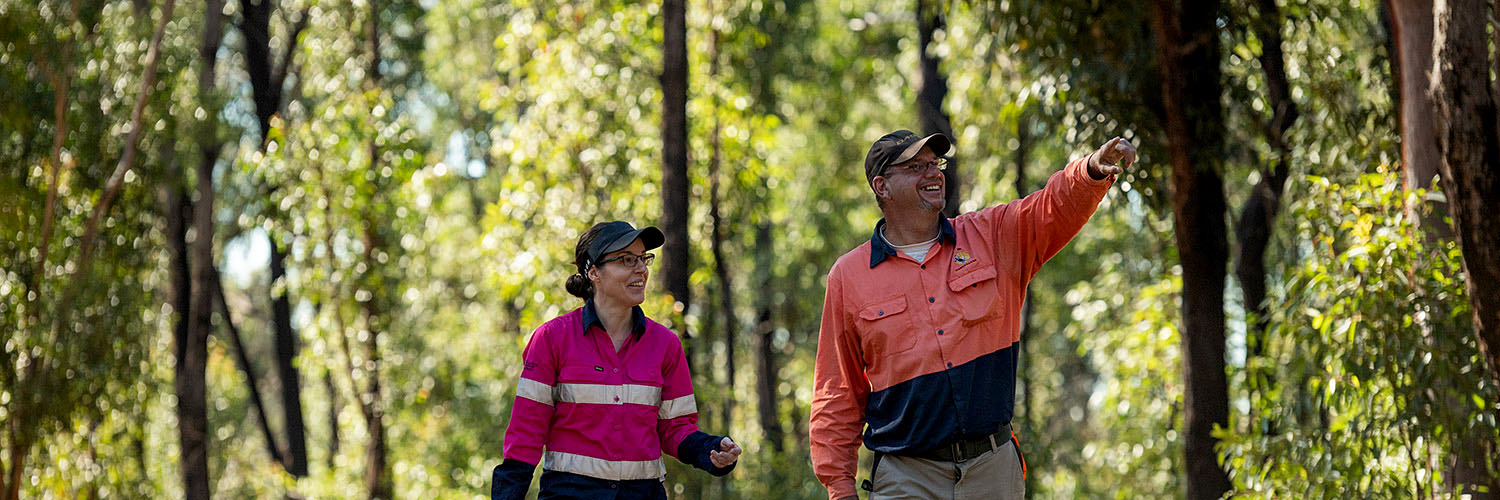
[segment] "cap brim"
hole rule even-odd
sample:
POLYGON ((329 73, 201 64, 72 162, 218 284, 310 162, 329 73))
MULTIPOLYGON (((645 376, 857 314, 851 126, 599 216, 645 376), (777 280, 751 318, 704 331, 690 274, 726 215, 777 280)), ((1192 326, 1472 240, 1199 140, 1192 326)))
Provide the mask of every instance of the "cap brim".
POLYGON ((653 226, 648 226, 643 228, 634 230, 623 234, 599 251, 599 258, 610 253, 622 250, 638 239, 642 241, 646 250, 650 250, 660 247, 664 242, 664 235, 660 230, 653 226))
POLYGON ((950 152, 952 146, 951 141, 947 136, 941 133, 934 133, 919 140, 909 146, 899 155, 887 164, 892 165, 909 161, 917 155, 923 147, 930 147, 934 154, 940 157, 947 156, 950 152))

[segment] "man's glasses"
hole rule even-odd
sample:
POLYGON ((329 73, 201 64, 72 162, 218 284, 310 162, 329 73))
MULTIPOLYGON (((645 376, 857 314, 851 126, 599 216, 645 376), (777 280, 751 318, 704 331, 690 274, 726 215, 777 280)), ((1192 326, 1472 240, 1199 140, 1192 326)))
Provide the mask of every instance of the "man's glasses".
POLYGON ((655 255, 650 253, 639 255, 627 253, 599 261, 596 265, 601 267, 605 264, 618 261, 623 266, 627 268, 634 268, 639 265, 650 266, 654 260, 655 255))
POLYGON ((945 158, 939 158, 926 162, 917 162, 906 165, 888 167, 888 170, 895 169, 899 169, 912 174, 918 174, 925 173, 929 168, 935 168, 940 171, 945 171, 949 161, 945 158))

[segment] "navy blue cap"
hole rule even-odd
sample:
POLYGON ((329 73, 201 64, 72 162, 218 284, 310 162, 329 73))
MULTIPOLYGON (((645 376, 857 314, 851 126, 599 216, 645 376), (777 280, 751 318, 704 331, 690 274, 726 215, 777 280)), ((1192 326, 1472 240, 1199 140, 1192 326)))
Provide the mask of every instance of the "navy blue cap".
POLYGON ((598 262, 602 256, 625 248, 639 238, 645 246, 646 251, 662 246, 664 239, 664 235, 660 230, 652 226, 637 229, 627 222, 623 221, 614 221, 605 224, 589 246, 588 253, 591 265, 598 262))

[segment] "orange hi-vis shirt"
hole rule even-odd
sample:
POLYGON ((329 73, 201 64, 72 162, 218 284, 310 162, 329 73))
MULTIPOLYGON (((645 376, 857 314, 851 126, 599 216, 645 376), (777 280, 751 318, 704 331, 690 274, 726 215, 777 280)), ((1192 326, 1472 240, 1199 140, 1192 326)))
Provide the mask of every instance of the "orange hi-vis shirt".
POLYGON ((894 250, 880 235, 884 220, 878 223, 870 240, 839 258, 829 272, 816 360, 810 430, 813 469, 832 499, 854 496, 858 446, 862 443, 872 451, 894 454, 920 453, 952 442, 991 434, 1012 419, 1014 404, 1019 315, 1029 281, 1047 260, 1061 250, 1089 219, 1115 179, 1091 179, 1084 156, 1053 175, 1043 189, 1019 200, 942 220, 939 241, 920 262, 894 250))

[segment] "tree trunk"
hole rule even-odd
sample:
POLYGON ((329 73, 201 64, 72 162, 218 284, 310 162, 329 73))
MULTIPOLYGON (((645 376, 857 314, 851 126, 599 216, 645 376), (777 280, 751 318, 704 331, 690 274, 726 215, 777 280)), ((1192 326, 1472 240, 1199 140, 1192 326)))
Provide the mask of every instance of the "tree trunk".
MULTIPOLYGON (((1033 387, 1030 383, 1028 349, 1031 338, 1032 294, 1028 286, 1020 312, 1019 341, 1017 345, 1017 367, 1021 412, 1016 420, 1029 427, 1035 425, 1031 405, 1032 399, 1030 393, 1033 387)), ((1029 114, 1024 108, 1018 117, 1017 130, 1017 146, 1015 150, 1015 169, 1016 173, 1015 186, 1018 199, 1024 198, 1030 191, 1025 169, 1029 161, 1029 155, 1032 145, 1032 122, 1029 114)), ((1024 474, 1025 492, 1035 492, 1035 476, 1024 474)))
POLYGON ((299 349, 297 333, 291 325, 288 293, 284 288, 281 294, 275 293, 276 282, 285 279, 286 272, 284 266, 285 254, 275 240, 268 235, 270 247, 270 256, 272 319, 275 334, 276 368, 281 387, 282 405, 287 447, 284 464, 286 471, 296 477, 305 477, 308 473, 308 467, 303 410, 300 398, 300 373, 294 362, 299 349))
MULTIPOLYGON (((1500 282, 1500 241, 1493 236, 1500 233, 1500 221, 1492 215, 1500 201, 1500 123, 1489 77, 1491 66, 1488 43, 1488 7, 1483 0, 1437 0, 1434 10, 1436 24, 1434 35, 1431 100, 1436 106, 1436 130, 1440 155, 1440 177, 1461 251, 1466 284, 1481 352, 1489 366, 1485 368, 1493 382, 1500 371, 1500 290, 1493 285, 1500 282)), ((1472 493, 1476 487, 1487 486, 1490 492, 1500 491, 1500 479, 1492 471, 1485 473, 1482 457, 1472 457, 1460 450, 1455 480, 1463 493, 1472 493)))
MULTIPOLYGON (((186 240, 187 229, 192 219, 192 206, 187 190, 181 183, 186 177, 182 175, 171 176, 171 185, 166 188, 166 215, 165 234, 169 257, 168 267, 169 281, 168 301, 172 309, 174 357, 177 361, 177 380, 183 380, 182 373, 189 345, 189 312, 192 301, 190 256, 186 240)), ((185 426, 179 424, 180 438, 186 441, 185 426)), ((178 415, 179 423, 188 419, 180 411, 178 415)), ((180 382, 174 382, 174 388, 181 394, 180 382)), ((174 173, 181 174, 180 167, 173 166, 174 173)))
MULTIPOLYGON (((921 85, 918 95, 918 107, 924 134, 942 133, 953 140, 953 132, 950 118, 943 108, 943 102, 949 90, 946 77, 939 68, 940 61, 934 54, 934 33, 945 29, 945 20, 940 5, 928 0, 917 0, 917 11, 921 75, 921 85)), ((954 217, 959 213, 960 183, 956 158, 950 158, 945 174, 945 203, 943 212, 945 216, 954 217)))
MULTIPOLYGON (((208 463, 209 434, 207 423, 206 385, 207 341, 211 330, 214 301, 213 240, 213 221, 214 199, 213 172, 219 153, 220 145, 215 137, 214 126, 201 129, 199 140, 201 158, 196 168, 197 198, 192 211, 194 237, 189 250, 190 285, 191 295, 188 310, 186 341, 179 348, 180 357, 176 369, 175 385, 178 401, 179 434, 181 442, 181 464, 184 480, 184 496, 190 500, 208 499, 211 493, 208 463)), ((199 98, 204 108, 215 109, 208 104, 213 99, 217 50, 222 39, 222 1, 210 0, 205 3, 205 19, 204 38, 200 50, 202 65, 199 75, 199 98)))
MULTIPOLYGON (((1434 122, 1434 105, 1429 94, 1431 80, 1429 72, 1432 68, 1434 21, 1432 0, 1386 0, 1385 4, 1390 13, 1391 28, 1396 51, 1392 54, 1393 75, 1398 81, 1399 110, 1401 123, 1402 180, 1406 190, 1432 189, 1434 176, 1439 174, 1441 158, 1434 122)), ((1434 201, 1417 201, 1431 204, 1429 212, 1421 216, 1416 205, 1407 206, 1408 215, 1436 239, 1444 240, 1452 237, 1452 228, 1447 225, 1442 216, 1446 211, 1446 203, 1434 201)))
POLYGON ((755 272, 757 293, 755 334, 757 358, 756 362, 759 422, 766 441, 774 452, 781 453, 784 448, 784 433, 779 417, 779 381, 774 344, 775 329, 772 314, 773 274, 772 263, 774 252, 770 223, 762 221, 756 225, 755 256, 755 272))
MULTIPOLYGON (((674 309, 678 314, 685 314, 691 302, 689 283, 690 266, 688 236, 688 217, 689 193, 687 127, 686 107, 687 101, 688 65, 686 43, 685 0, 664 0, 662 9, 664 66, 661 81, 663 93, 662 122, 663 171, 662 178, 663 212, 661 223, 665 238, 662 254, 662 278, 665 287, 677 303, 674 309)), ((690 371, 694 359, 691 333, 685 323, 673 326, 681 329, 690 371)))
MULTIPOLYGON (((361 302, 365 326, 369 332, 363 340, 366 372, 369 381, 360 402, 370 438, 365 475, 367 488, 371 499, 392 499, 394 489, 388 458, 388 448, 384 423, 384 402, 380 380, 382 359, 378 341, 383 329, 383 313, 377 304, 378 296, 361 302)), ((381 5, 380 0, 371 0, 366 28, 367 51, 370 59, 367 69, 367 90, 378 92, 382 75, 380 71, 380 38, 379 24, 381 5)), ((362 257, 366 267, 365 273, 378 275, 382 266, 375 257, 383 246, 379 233, 377 223, 369 213, 362 215, 364 248, 362 257)), ((378 172, 380 168, 379 128, 372 110, 368 146, 369 172, 378 172)), ((372 281, 366 277, 361 280, 362 286, 368 286, 372 281)), ((385 294, 385 290, 371 289, 373 294, 385 294)))
POLYGON ((1172 173, 1171 181, 1176 241, 1183 274, 1182 302, 1184 354, 1187 499, 1217 499, 1231 488, 1225 470, 1219 466, 1212 431, 1217 426, 1228 426, 1228 395, 1225 359, 1224 285, 1227 261, 1226 204, 1220 173, 1223 140, 1218 29, 1215 23, 1220 7, 1218 0, 1190 1, 1154 0, 1153 23, 1162 78, 1163 108, 1172 173))
POLYGON ((245 376, 247 389, 249 395, 267 445, 268 452, 274 462, 285 467, 285 460, 281 447, 277 442, 268 420, 264 400, 259 390, 254 368, 229 308, 222 287, 221 279, 218 271, 214 270, 211 277, 215 306, 219 311, 236 358, 237 363, 245 376))
MULTIPOLYGON (((166 0, 148 50, 140 84, 141 92, 134 104, 132 110, 129 129, 120 159, 101 191, 99 201, 95 204, 86 224, 85 231, 81 239, 77 259, 72 275, 75 279, 54 308, 52 330, 57 333, 66 323, 72 309, 72 301, 84 285, 80 282, 90 275, 92 263, 92 249, 98 237, 100 224, 121 188, 137 154, 146 104, 154 93, 161 51, 160 46, 175 6, 175 0, 166 0)), ((38 362, 28 366, 41 366, 38 362)))
MULTIPOLYGON (((306 439, 302 405, 300 399, 300 374, 294 362, 298 350, 297 334, 291 325, 288 292, 275 294, 275 284, 285 276, 284 262, 285 256, 274 235, 268 235, 271 251, 270 267, 272 296, 270 297, 276 354, 275 360, 285 424, 286 441, 283 468, 294 477, 305 477, 307 473, 306 439)), ((241 29, 244 38, 246 67, 250 80, 262 152, 268 143, 272 117, 283 108, 283 88, 298 36, 307 23, 306 11, 291 31, 282 60, 278 63, 272 58, 270 43, 270 18, 276 4, 269 0, 240 0, 244 18, 241 29)))
MULTIPOLYGON (((719 285, 720 305, 726 353, 726 390, 722 417, 724 422, 722 432, 728 433, 733 420, 733 411, 736 398, 735 392, 736 370, 735 352, 739 322, 735 313, 731 280, 723 249, 725 237, 724 223, 721 216, 720 175, 722 142, 717 93, 713 99, 714 126, 711 138, 711 153, 709 162, 711 231, 712 235, 711 249, 715 263, 715 273, 719 285)), ((713 31, 710 41, 710 80, 717 82, 719 63, 718 54, 719 32, 713 31)))
POLYGON ((1263 48, 1259 58, 1267 80, 1267 97, 1273 114, 1265 127, 1266 138, 1275 156, 1270 162, 1272 166, 1261 170, 1261 179, 1253 189, 1241 211, 1236 231, 1239 254, 1235 271, 1243 293, 1245 306, 1252 320, 1247 335, 1247 365, 1250 391, 1257 394, 1273 386, 1274 370, 1269 369, 1270 364, 1257 362, 1264 354, 1267 337, 1269 308, 1265 302, 1267 274, 1265 263, 1265 253, 1270 241, 1288 173, 1289 144, 1285 141, 1285 133, 1299 116, 1298 106, 1290 97, 1290 87, 1285 70, 1281 31, 1282 18, 1275 0, 1257 0, 1258 17, 1251 24, 1263 48))
POLYGON ((339 397, 339 393, 330 370, 324 372, 324 385, 329 397, 329 408, 328 421, 330 434, 329 439, 329 451, 327 459, 327 465, 329 469, 335 469, 337 462, 337 457, 340 451, 341 442, 339 428, 339 414, 341 410, 341 403, 339 397))

